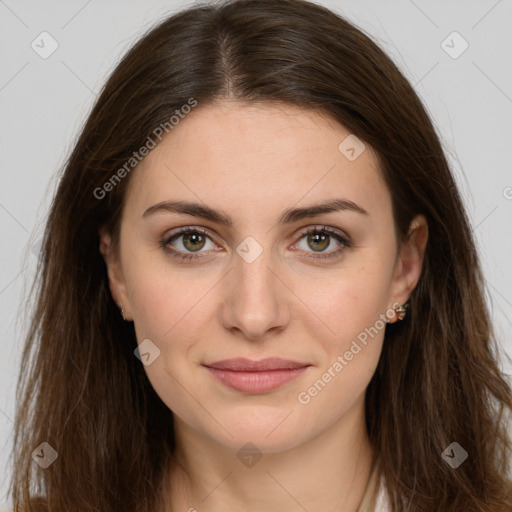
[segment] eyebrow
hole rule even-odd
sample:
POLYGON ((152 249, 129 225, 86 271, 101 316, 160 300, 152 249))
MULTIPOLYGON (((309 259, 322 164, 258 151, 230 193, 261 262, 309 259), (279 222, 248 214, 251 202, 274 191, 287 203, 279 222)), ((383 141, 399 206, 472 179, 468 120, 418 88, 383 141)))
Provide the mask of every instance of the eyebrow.
MULTIPOLYGON (((185 201, 164 201, 150 207, 143 213, 143 217, 147 217, 158 212, 165 212, 185 214, 201 218, 226 226, 233 226, 233 221, 231 217, 221 210, 215 210, 203 204, 185 201)), ((284 211, 278 221, 281 224, 289 224, 307 218, 318 216, 322 214, 340 211, 351 211, 369 216, 369 213, 363 208, 352 201, 345 199, 334 199, 322 203, 301 208, 291 208, 284 211)))

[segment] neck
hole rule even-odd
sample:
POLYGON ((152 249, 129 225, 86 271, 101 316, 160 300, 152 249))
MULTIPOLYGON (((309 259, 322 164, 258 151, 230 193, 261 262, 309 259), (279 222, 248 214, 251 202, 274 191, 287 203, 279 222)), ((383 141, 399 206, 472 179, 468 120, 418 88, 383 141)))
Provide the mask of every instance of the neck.
POLYGON ((237 456, 237 452, 226 448, 192 428, 175 415, 175 436, 177 448, 169 465, 168 487, 166 493, 166 512, 182 511, 193 512, 228 512, 240 510, 274 512, 285 510, 322 510, 330 512, 356 512, 360 503, 372 468, 373 456, 364 421, 364 395, 340 420, 316 437, 285 451, 263 454, 259 460, 247 458, 247 464, 243 464, 237 456))

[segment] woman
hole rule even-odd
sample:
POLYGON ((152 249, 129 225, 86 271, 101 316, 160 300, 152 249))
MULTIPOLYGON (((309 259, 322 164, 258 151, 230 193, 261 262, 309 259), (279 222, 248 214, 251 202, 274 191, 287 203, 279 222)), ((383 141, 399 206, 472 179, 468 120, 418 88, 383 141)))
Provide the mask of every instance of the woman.
POLYGON ((27 339, 19 386, 12 492, 15 510, 82 511, 256 510, 405 511, 512 511, 512 485, 508 477, 511 450, 504 414, 512 409, 512 393, 495 360, 495 343, 484 297, 483 281, 469 223, 435 130, 414 90, 388 57, 360 30, 325 8, 304 1, 242 0, 214 6, 196 6, 169 18, 144 36, 121 61, 101 92, 66 166, 47 223, 37 291, 37 307, 27 339))

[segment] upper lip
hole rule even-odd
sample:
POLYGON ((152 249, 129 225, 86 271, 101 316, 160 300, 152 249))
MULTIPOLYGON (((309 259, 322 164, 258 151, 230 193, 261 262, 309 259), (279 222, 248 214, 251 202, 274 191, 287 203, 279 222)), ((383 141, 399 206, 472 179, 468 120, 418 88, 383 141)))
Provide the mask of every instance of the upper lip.
POLYGON ((300 368, 310 366, 309 364, 272 357, 256 361, 244 358, 239 358, 227 359, 204 365, 211 368, 226 370, 254 372, 260 371, 279 370, 287 370, 300 368))

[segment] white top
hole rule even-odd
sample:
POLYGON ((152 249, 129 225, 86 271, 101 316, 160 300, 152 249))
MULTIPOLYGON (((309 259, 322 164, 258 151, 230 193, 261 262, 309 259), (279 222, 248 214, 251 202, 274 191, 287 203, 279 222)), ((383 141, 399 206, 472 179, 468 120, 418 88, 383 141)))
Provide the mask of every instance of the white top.
POLYGON ((356 512, 391 512, 391 506, 388 494, 385 485, 385 479, 384 474, 381 474, 380 481, 378 477, 379 473, 379 461, 376 460, 371 470, 361 502, 356 512))
POLYGON ((382 476, 381 479, 377 496, 375 508, 374 512, 392 512, 391 507, 388 495, 385 486, 384 476, 382 476))

